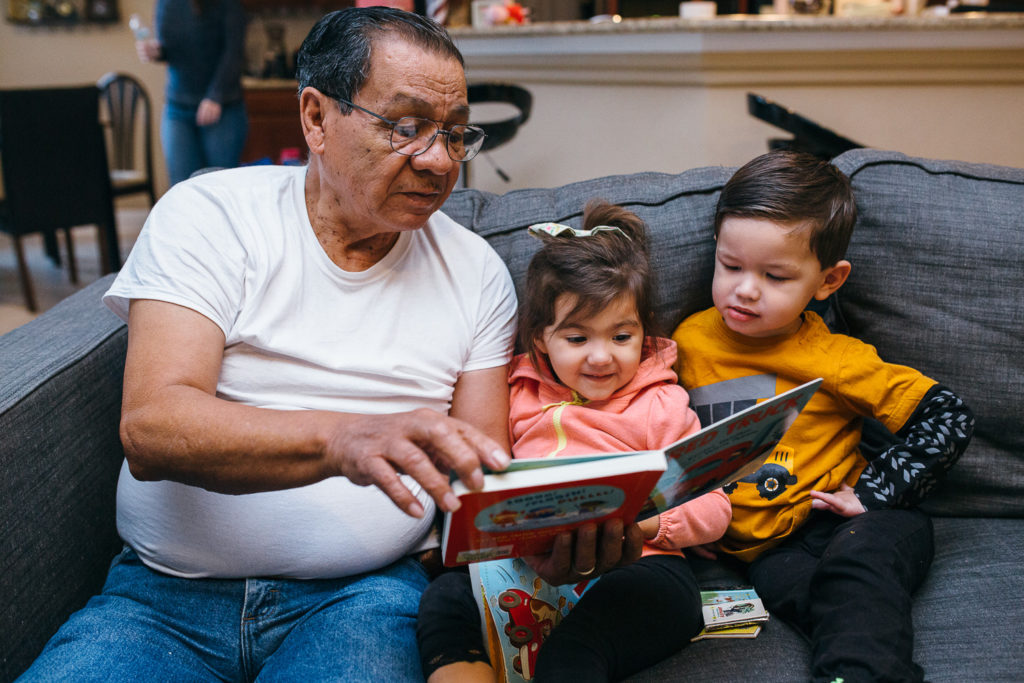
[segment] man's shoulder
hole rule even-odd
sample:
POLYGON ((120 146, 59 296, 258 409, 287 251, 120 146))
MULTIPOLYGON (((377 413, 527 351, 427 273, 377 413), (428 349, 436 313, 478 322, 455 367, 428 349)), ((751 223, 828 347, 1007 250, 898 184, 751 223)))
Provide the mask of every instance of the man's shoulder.
POLYGON ((267 184, 278 184, 283 185, 294 182, 296 177, 302 178, 305 174, 305 168, 297 166, 287 166, 263 164, 211 170, 195 175, 175 186, 190 187, 197 189, 208 187, 226 187, 255 190, 267 184))

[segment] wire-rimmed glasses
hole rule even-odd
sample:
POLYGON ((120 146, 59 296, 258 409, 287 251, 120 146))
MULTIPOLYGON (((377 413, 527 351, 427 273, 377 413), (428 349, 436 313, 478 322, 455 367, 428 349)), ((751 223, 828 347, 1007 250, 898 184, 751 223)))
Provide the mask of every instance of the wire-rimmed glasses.
POLYGON ((405 116, 397 120, 392 120, 335 95, 325 92, 323 93, 346 105, 359 110, 382 121, 390 127, 390 145, 394 152, 407 156, 419 156, 429 149, 439 134, 446 136, 446 151, 452 160, 458 162, 466 162, 475 157, 482 147, 487 134, 482 129, 474 125, 460 124, 453 125, 448 129, 444 129, 435 121, 419 117, 405 116))

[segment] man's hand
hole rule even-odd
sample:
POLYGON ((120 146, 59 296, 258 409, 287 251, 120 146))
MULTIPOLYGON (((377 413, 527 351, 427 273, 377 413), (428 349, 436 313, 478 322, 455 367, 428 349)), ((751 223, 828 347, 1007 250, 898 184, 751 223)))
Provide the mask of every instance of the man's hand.
POLYGON ((398 474, 406 474, 415 479, 443 510, 454 511, 460 504, 449 485, 448 471, 453 469, 468 488, 478 490, 484 485, 481 463, 494 470, 503 470, 509 464, 509 457, 501 446, 478 429, 465 422, 445 416, 427 408, 414 411, 387 415, 360 416, 344 422, 328 441, 326 456, 337 463, 337 473, 360 485, 375 485, 391 498, 400 509, 414 517, 422 517, 424 509, 399 478, 398 474))
POLYGON ((844 483, 837 491, 831 494, 812 490, 809 494, 812 498, 812 508, 818 510, 827 510, 844 517, 853 517, 867 511, 850 486, 844 483))
POLYGON ((567 532, 557 536, 551 552, 546 555, 529 556, 523 558, 540 577, 552 585, 559 585, 578 582, 587 578, 594 578, 614 567, 630 564, 640 557, 643 543, 641 528, 635 523, 624 525, 621 519, 613 519, 604 523, 600 530, 600 539, 596 524, 586 524, 575 530, 575 544, 573 534, 567 532))
POLYGON ((201 127, 215 124, 219 121, 222 112, 222 108, 221 104, 213 100, 204 98, 200 103, 197 109, 196 118, 196 124, 201 127))

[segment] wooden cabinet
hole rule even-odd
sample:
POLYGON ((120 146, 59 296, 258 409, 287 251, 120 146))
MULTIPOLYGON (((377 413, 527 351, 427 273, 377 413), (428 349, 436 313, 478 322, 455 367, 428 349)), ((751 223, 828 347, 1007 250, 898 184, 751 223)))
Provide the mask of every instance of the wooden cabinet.
POLYGON ((299 120, 297 86, 293 81, 250 81, 246 79, 244 96, 249 120, 249 130, 242 156, 243 164, 269 157, 275 163, 280 163, 281 149, 298 148, 301 160, 305 160, 307 148, 299 120))

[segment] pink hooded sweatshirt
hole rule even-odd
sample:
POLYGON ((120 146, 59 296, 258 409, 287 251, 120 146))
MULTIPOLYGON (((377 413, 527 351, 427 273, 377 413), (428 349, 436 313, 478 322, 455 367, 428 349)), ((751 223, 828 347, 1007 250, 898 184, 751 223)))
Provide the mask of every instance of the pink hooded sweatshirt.
MULTIPOLYGON (((679 385, 672 367, 677 357, 677 347, 673 340, 656 338, 656 352, 644 358, 632 380, 606 400, 589 401, 555 380, 549 373, 539 374, 525 353, 513 358, 510 373, 510 433, 513 457, 532 458, 659 449, 699 430, 700 426, 685 390, 679 385)), ((719 489, 660 514, 658 535, 645 543, 644 555, 657 554, 716 541, 723 535, 731 519, 731 506, 727 496, 719 489)))

